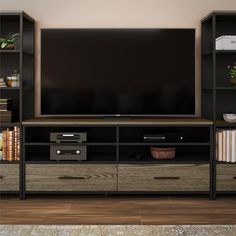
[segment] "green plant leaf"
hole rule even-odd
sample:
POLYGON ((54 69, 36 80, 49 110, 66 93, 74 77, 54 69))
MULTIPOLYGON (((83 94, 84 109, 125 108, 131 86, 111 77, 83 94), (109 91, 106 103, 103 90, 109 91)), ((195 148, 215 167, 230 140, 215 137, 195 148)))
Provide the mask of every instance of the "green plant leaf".
POLYGON ((7 41, 5 40, 7 39, 1 38, 0 39, 0 43, 7 41))
POLYGON ((16 37, 21 35, 18 33, 17 33, 15 34, 10 37, 11 39, 16 37))
POLYGON ((5 48, 8 44, 9 43, 4 42, 1 44, 1 48, 5 48))

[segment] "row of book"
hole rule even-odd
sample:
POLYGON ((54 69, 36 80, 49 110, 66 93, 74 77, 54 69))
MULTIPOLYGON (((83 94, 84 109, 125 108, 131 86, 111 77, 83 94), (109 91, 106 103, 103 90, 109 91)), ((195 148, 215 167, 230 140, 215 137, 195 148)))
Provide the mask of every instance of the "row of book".
POLYGON ((222 129, 216 131, 216 145, 217 146, 216 151, 216 160, 222 162, 230 162, 235 163, 236 161, 236 129, 230 129, 232 130, 226 129, 228 130, 222 129))
POLYGON ((10 123, 14 120, 12 119, 13 117, 13 100, 9 98, 1 98, 0 101, 0 123, 10 123))
POLYGON ((0 161, 19 161, 20 157, 20 128, 15 126, 13 129, 10 129, 2 130, 0 134, 0 161))

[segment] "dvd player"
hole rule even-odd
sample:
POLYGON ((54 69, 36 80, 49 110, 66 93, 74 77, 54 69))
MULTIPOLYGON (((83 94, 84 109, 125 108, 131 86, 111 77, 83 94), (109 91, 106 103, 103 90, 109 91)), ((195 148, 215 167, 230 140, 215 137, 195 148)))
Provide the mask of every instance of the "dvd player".
POLYGON ((178 133, 167 133, 165 134, 144 134, 143 137, 143 141, 148 142, 177 142, 184 141, 184 136, 178 133))
POLYGON ((79 133, 70 133, 66 132, 60 133, 56 133, 52 132, 51 134, 50 132, 50 141, 60 143, 67 142, 71 143, 72 142, 82 143, 87 141, 87 133, 83 132, 79 133))

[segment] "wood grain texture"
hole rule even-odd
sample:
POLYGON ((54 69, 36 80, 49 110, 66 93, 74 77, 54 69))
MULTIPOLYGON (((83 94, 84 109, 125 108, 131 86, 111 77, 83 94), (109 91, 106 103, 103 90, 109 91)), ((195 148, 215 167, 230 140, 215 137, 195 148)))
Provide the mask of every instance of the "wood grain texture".
POLYGON ((212 125, 213 123, 212 121, 204 119, 198 118, 161 118, 146 118, 124 119, 118 119, 114 118, 114 119, 92 118, 33 118, 35 119, 25 120, 22 125, 56 125, 60 124, 65 125, 165 125, 163 124, 170 125, 212 125))
POLYGON ((169 196, 110 196, 106 197, 100 196, 30 196, 24 202, 16 197, 4 196, 0 201, 0 224, 138 224, 136 225, 144 224, 148 225, 153 224, 236 224, 236 200, 235 196, 227 197, 221 197, 214 201, 210 201, 207 196, 191 197, 179 196, 181 197, 169 196))
POLYGON ((209 191, 209 165, 205 164, 175 164, 167 165, 169 164, 161 165, 124 165, 120 164, 118 167, 118 190, 121 191, 209 191))
POLYGON ((117 166, 110 164, 85 164, 81 165, 61 164, 26 164, 26 191, 117 191, 117 166))
POLYGON ((0 164, 0 191, 19 191, 19 164, 0 164))
POLYGON ((234 164, 217 164, 216 177, 216 187, 217 191, 236 191, 236 165, 234 164))

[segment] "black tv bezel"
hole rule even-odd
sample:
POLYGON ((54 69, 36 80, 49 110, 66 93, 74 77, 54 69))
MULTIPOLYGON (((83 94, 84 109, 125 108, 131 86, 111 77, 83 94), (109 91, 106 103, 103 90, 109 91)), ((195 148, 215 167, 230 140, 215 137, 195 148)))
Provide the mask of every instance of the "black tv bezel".
POLYGON ((87 118, 85 117, 92 118, 100 118, 104 117, 112 118, 116 118, 123 117, 121 118, 131 117, 135 117, 140 118, 144 117, 149 118, 156 118, 160 117, 161 118, 165 117, 170 118, 195 118, 197 117, 196 110, 196 60, 196 28, 41 28, 40 33, 40 117, 52 117, 63 118, 67 117, 80 118, 87 118), (41 79, 42 71, 42 61, 41 52, 42 46, 41 48, 42 36, 42 31, 47 30, 77 30, 75 29, 81 30, 79 29, 88 30, 100 30, 98 29, 105 30, 158 30, 193 30, 194 32, 194 102, 194 110, 195 110, 194 114, 42 114, 42 82, 41 84, 42 77, 41 79))

